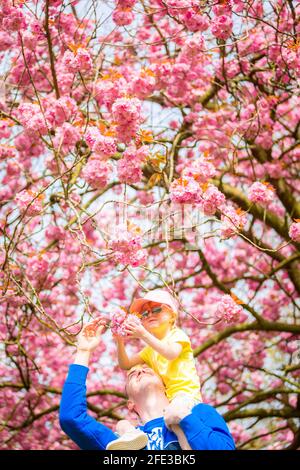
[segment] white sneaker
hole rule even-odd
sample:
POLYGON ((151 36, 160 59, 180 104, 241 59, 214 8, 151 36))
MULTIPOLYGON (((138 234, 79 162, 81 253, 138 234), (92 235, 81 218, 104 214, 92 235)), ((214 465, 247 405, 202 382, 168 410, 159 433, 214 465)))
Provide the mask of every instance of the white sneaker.
POLYGON ((142 449, 147 445, 148 441, 147 434, 138 429, 126 432, 121 436, 117 439, 112 441, 106 446, 106 450, 138 450, 142 449))

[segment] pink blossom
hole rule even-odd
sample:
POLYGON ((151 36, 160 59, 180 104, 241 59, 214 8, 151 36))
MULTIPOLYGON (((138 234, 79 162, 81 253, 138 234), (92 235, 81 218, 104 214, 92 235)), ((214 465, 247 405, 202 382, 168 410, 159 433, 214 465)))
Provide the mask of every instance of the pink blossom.
POLYGON ((136 135, 139 129, 139 123, 137 122, 131 122, 130 125, 123 124, 119 125, 116 126, 116 133, 117 139, 121 142, 126 144, 130 142, 136 135))
POLYGON ((41 110, 39 105, 28 103, 23 103, 18 106, 17 112, 17 116, 19 120, 23 126, 28 132, 32 134, 39 133, 43 135, 48 132, 46 121, 44 116, 41 110))
POLYGON ((200 32, 207 30, 209 26, 209 22, 207 16, 196 13, 191 9, 186 12, 183 18, 183 20, 188 30, 193 31, 191 32, 202 31, 200 32))
POLYGON ((133 314, 129 314, 127 315, 121 308, 120 311, 114 313, 112 317, 112 319, 110 325, 111 330, 114 335, 125 337, 129 335, 125 332, 125 330, 127 321, 133 322, 138 325, 142 324, 141 323, 141 322, 137 315, 133 314))
POLYGON ((185 176, 192 177, 196 180, 201 183, 206 183, 208 179, 214 177, 216 173, 216 169, 212 163, 206 159, 201 157, 184 167, 182 174, 185 176))
POLYGON ((49 267, 49 263, 46 258, 45 256, 41 256, 37 255, 30 258, 29 259, 27 264, 26 273, 29 279, 32 279, 41 278, 47 274, 49 267))
POLYGON ((62 94, 66 95, 71 93, 71 88, 73 83, 74 77, 73 73, 67 72, 62 65, 63 64, 59 64, 57 67, 57 72, 58 84, 61 95, 62 94))
POLYGON ((114 313, 111 320, 110 327, 113 335, 121 336, 125 336, 126 334, 124 330, 123 324, 126 318, 126 312, 120 309, 119 311, 114 313))
POLYGON ((9 49, 14 43, 14 38, 11 37, 11 34, 6 31, 0 31, 0 51, 4 51, 9 49))
POLYGON ((134 14, 131 10, 127 8, 122 9, 116 8, 118 9, 114 10, 112 17, 113 21, 119 26, 123 26, 131 24, 134 19, 134 14))
POLYGON ((182 49, 181 55, 190 59, 192 59, 196 58, 202 53, 205 48, 205 43, 203 35, 199 33, 197 33, 192 36, 187 38, 184 45, 182 49))
POLYGON ((275 162, 268 162, 264 163, 264 167, 266 170, 269 176, 274 179, 278 179, 282 176, 284 175, 283 162, 279 161, 278 162, 274 161, 275 162))
POLYGON ((2 23, 2 26, 3 30, 10 31, 15 32, 13 31, 18 31, 25 28, 26 26, 26 18, 24 14, 20 8, 11 8, 7 16, 4 16, 2 23))
POLYGON ((183 177, 173 181, 170 186, 170 197, 173 202, 184 203, 195 203, 199 202, 200 196, 202 192, 201 188, 194 178, 188 177, 183 177))
POLYGON ((49 226, 48 226, 45 232, 45 234, 48 240, 61 240, 65 238, 66 233, 63 227, 60 227, 55 225, 51 225, 49 226))
POLYGON ((100 130, 95 126, 91 126, 89 127, 88 127, 85 133, 85 139, 90 148, 93 149, 93 147, 96 142, 96 140, 100 138, 101 136, 100 130))
POLYGON ((129 230, 122 224, 116 227, 115 235, 111 237, 108 243, 108 248, 112 250, 112 257, 115 263, 120 263, 126 265, 130 265, 136 267, 142 264, 144 264, 147 258, 147 254, 146 250, 142 249, 142 240, 141 236, 136 232, 138 231, 129 230))
POLYGON ((226 199, 225 198, 224 194, 219 191, 214 185, 210 184, 209 184, 207 189, 204 190, 201 196, 200 202, 203 210, 206 215, 213 215, 216 211, 217 209, 222 207, 224 204, 226 199))
POLYGON ((6 159, 15 157, 15 151, 11 148, 5 145, 0 144, 0 161, 6 159))
POLYGON ((112 115, 114 120, 120 125, 131 125, 131 123, 135 123, 141 120, 141 102, 136 98, 120 98, 115 101, 112 107, 112 115))
POLYGON ((120 96, 122 86, 122 81, 114 82, 107 80, 102 80, 97 82, 93 88, 93 94, 99 106, 104 105, 110 110, 115 100, 119 98, 120 96))
POLYGON ((16 195, 15 199, 18 206, 21 212, 29 216, 34 216, 39 214, 42 210, 42 202, 44 198, 43 194, 37 195, 39 194, 31 190, 24 190, 16 195))
POLYGON ((112 166, 107 162, 102 161, 97 158, 90 158, 87 163, 82 173, 83 177, 92 188, 96 189, 100 189, 105 187, 108 183, 109 178, 112 172, 112 166))
POLYGON ((0 122, 0 139, 5 138, 9 138, 11 134, 11 129, 10 129, 8 121, 2 120, 0 122))
POLYGON ((271 185, 262 183, 260 182, 255 182, 250 186, 248 196, 250 201, 254 203, 259 203, 263 205, 265 205, 273 201, 275 196, 274 191, 274 190, 271 185))
POLYGON ((237 234, 237 232, 243 228, 247 220, 245 212, 240 209, 236 209, 232 206, 228 205, 222 208, 221 222, 222 220, 221 229, 221 237, 225 239, 232 237, 237 234))
POLYGON ((141 164, 147 156, 149 152, 148 148, 145 146, 140 147, 138 150, 133 146, 129 146, 124 153, 122 159, 117 162, 117 171, 120 182, 125 182, 131 184, 141 181, 142 177, 142 173, 141 164))
POLYGON ((263 148, 265 149, 269 149, 272 148, 273 144, 273 137, 269 130, 264 131, 266 132, 260 132, 260 134, 256 137, 255 142, 263 148))
POLYGON ((92 150, 100 157, 98 158, 106 159, 112 156, 116 153, 117 149, 116 143, 114 138, 109 136, 105 136, 100 134, 96 139, 92 146, 92 150))
POLYGON ((140 163, 138 160, 132 160, 124 158, 123 158, 117 162, 117 171, 118 177, 120 181, 129 184, 133 184, 138 182, 141 181, 143 175, 140 163))
POLYGON ((119 8, 123 8, 123 9, 127 8, 131 8, 136 4, 137 0, 117 0, 117 7, 119 8))
POLYGON ((26 48, 31 50, 34 51, 37 45, 37 39, 35 35, 32 32, 28 31, 24 31, 23 33, 22 31, 22 40, 23 44, 26 48))
POLYGON ((300 222, 298 218, 297 222, 292 223, 289 229, 289 235, 293 241, 298 242, 300 242, 300 222))
POLYGON ((141 113, 141 102, 136 98, 118 98, 115 102, 112 107, 112 117, 117 123, 116 127, 117 137, 121 142, 127 142, 135 135, 137 131, 142 118, 141 113))
POLYGON ((50 127, 61 126, 64 122, 69 120, 75 117, 78 110, 75 100, 71 98, 66 96, 67 97, 62 97, 57 100, 53 99, 55 98, 44 100, 44 105, 46 110, 45 112, 45 116, 50 127))
POLYGON ((76 61, 78 65, 78 71, 82 72, 89 71, 92 69, 93 65, 92 59, 89 51, 85 49, 81 48, 80 47, 77 51, 76 57, 76 61))
POLYGON ((133 94, 137 96, 139 99, 143 99, 152 94, 155 88, 156 80, 154 73, 149 69, 147 70, 143 70, 141 71, 139 76, 135 78, 133 78, 131 86, 133 94))
POLYGON ((35 135, 29 132, 23 132, 18 135, 15 139, 14 143, 16 148, 21 154, 27 157, 37 157, 41 155, 44 151, 45 149, 43 144, 41 140, 37 140, 35 135))
MULTIPOLYGON (((133 253, 130 259, 130 263, 132 267, 137 267, 143 265, 144 265, 147 263, 148 255, 147 251, 144 249, 140 249, 133 253)), ((124 264, 125 264, 123 260, 122 262, 124 264)))
POLYGON ((226 294, 225 295, 224 294, 219 302, 218 302, 215 314, 216 318, 220 319, 228 323, 234 323, 238 322, 241 314, 243 310, 241 306, 242 305, 237 304, 233 298, 230 295, 226 294))
POLYGON ((65 122, 63 125, 56 130, 56 134, 54 139, 54 143, 56 147, 60 148, 62 151, 66 153, 72 150, 77 142, 81 140, 81 135, 79 129, 75 127, 69 123, 65 122))
POLYGON ((233 24, 231 17, 225 15, 214 17, 212 29, 211 30, 213 35, 219 39, 221 39, 225 40, 229 38, 232 32, 232 28, 233 24))
POLYGON ((75 73, 78 72, 88 72, 92 70, 93 64, 90 52, 83 48, 79 48, 76 52, 69 51, 71 50, 66 51, 63 57, 63 63, 67 71, 75 73))
POLYGON ((19 164, 15 161, 9 161, 7 164, 6 171, 8 176, 13 176, 20 175, 21 171, 21 169, 20 164, 19 164))

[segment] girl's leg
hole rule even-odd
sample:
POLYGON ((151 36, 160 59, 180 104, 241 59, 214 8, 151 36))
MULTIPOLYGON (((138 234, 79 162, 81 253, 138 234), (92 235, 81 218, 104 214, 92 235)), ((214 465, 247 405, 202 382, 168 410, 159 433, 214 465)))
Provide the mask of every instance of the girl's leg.
POLYGON ((192 450, 188 442, 184 433, 178 424, 174 424, 172 425, 171 426, 171 430, 175 433, 178 438, 179 443, 182 450, 192 450))
POLYGON ((167 426, 177 435, 180 446, 182 450, 192 450, 188 442, 184 433, 178 424, 182 418, 188 415, 191 411, 193 407, 197 403, 194 397, 188 395, 188 394, 183 393, 175 396, 171 403, 168 406, 165 411, 165 421, 167 426))
POLYGON ((116 431, 119 435, 118 438, 112 441, 106 446, 106 450, 139 450, 145 448, 148 442, 148 436, 144 432, 139 429, 134 427, 128 420, 122 420, 117 423, 116 431))

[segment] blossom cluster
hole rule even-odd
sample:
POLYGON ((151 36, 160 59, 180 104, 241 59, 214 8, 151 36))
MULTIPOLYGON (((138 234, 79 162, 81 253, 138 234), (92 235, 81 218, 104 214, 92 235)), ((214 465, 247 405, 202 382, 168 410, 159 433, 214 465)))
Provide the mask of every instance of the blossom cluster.
POLYGON ((199 185, 196 180, 192 177, 181 177, 176 179, 171 183, 170 188, 170 197, 173 202, 182 203, 195 203, 199 202, 199 197, 201 189, 199 185))
POLYGON ((114 103, 112 107, 112 117, 116 123, 116 131, 118 139, 122 142, 127 143, 136 133, 141 122, 142 117, 141 112, 141 103, 138 98, 131 98, 123 97, 117 99, 114 103))
POLYGON ((235 208, 231 205, 227 205, 223 207, 221 218, 222 223, 221 226, 221 238, 226 239, 232 237, 237 234, 237 232, 243 228, 247 221, 247 218, 245 212, 239 208, 235 208))
POLYGON ((125 265, 130 265, 136 267, 146 263, 147 257, 147 251, 142 248, 142 237, 137 233, 132 230, 128 230, 125 226, 121 224, 116 228, 115 235, 111 237, 108 243, 108 249, 112 250, 111 256, 115 263, 119 263, 125 265))
POLYGON ((18 108, 16 113, 18 118, 20 122, 26 130, 30 135, 38 134, 45 135, 48 131, 47 123, 45 117, 42 112, 39 105, 30 103, 21 103, 18 108))
POLYGON ((76 103, 74 99, 68 96, 64 96, 56 100, 54 97, 48 97, 43 100, 43 106, 45 110, 45 118, 49 128, 54 128, 63 125, 64 123, 77 115, 78 109, 76 103))
POLYGON ((143 146, 137 149, 132 145, 127 148, 123 154, 123 157, 117 163, 117 170, 119 181, 129 184, 133 184, 141 181, 142 177, 142 170, 141 165, 147 157, 149 152, 147 146, 143 146))
POLYGON ((121 310, 117 312, 112 316, 112 319, 110 325, 111 330, 114 335, 119 336, 125 337, 128 336, 125 330, 127 321, 132 321, 138 325, 141 324, 141 321, 137 315, 133 314, 128 314, 123 310, 119 309, 121 310))
POLYGON ((57 240, 62 240, 65 238, 66 234, 66 232, 64 228, 59 226, 51 225, 49 225, 46 230, 45 233, 46 238, 50 241, 57 240))
POLYGON ((226 200, 224 194, 217 189, 214 185, 208 183, 207 188, 205 185, 201 195, 200 196, 200 204, 205 215, 214 215, 217 209, 221 209, 224 205, 226 200))
POLYGON ((62 153, 66 154, 73 150, 76 143, 81 140, 81 133, 79 129, 68 122, 64 122, 62 126, 58 127, 56 133, 55 137, 53 140, 54 146, 62 153))
POLYGON ((49 269, 49 263, 45 256, 41 256, 37 255, 30 258, 29 259, 27 264, 26 273, 29 279, 33 280, 39 278, 41 278, 46 275, 49 269))
POLYGON ((254 203, 258 203, 262 205, 264 205, 268 204, 273 201, 275 197, 274 188, 269 184, 267 183, 255 182, 250 186, 248 196, 250 201, 254 203))
POLYGON ((91 57, 90 53, 87 49, 80 47, 75 52, 68 50, 66 51, 63 58, 63 63, 66 71, 73 73, 80 72, 82 73, 91 71, 93 67, 92 57, 91 57))
POLYGON ((241 315, 243 311, 242 307, 235 301, 231 295, 225 294, 218 303, 216 309, 215 313, 215 317, 228 323, 233 323, 238 322, 241 315))
POLYGON ((200 183, 206 183, 208 179, 213 178, 216 174, 216 169, 212 162, 207 159, 201 157, 195 160, 189 164, 184 166, 182 173, 183 176, 193 177, 193 178, 200 183))
POLYGON ((231 16, 223 14, 224 15, 219 15, 215 16, 211 30, 213 35, 217 38, 220 39, 225 40, 229 38, 232 32, 233 22, 231 16))
POLYGON ((132 79, 130 89, 132 93, 140 99, 143 99, 150 95, 155 90, 156 80, 154 71, 150 68, 145 69, 141 69, 140 73, 132 79))
POLYGON ((105 187, 108 183, 113 170, 112 166, 109 162, 103 161, 98 158, 90 158, 87 163, 82 172, 82 176, 85 180, 92 188, 96 189, 100 189, 105 187))
POLYGON ((96 127, 89 127, 85 135, 85 139, 88 144, 93 152, 101 159, 106 160, 115 154, 117 150, 116 142, 113 137, 101 134, 100 130, 96 127))
POLYGON ((36 216, 41 212, 43 208, 43 204, 44 194, 39 194, 32 190, 24 190, 17 194, 15 199, 18 206, 21 212, 29 216, 36 216))
POLYGON ((173 181, 170 186, 170 197, 173 202, 199 205, 202 209, 205 215, 214 215, 217 209, 222 209, 226 199, 223 193, 218 190, 214 185, 209 183, 199 184, 195 177, 188 176, 184 176, 173 181))
POLYGON ((117 6, 113 13, 112 18, 115 23, 119 26, 125 26, 131 24, 134 18, 134 14, 132 10, 132 8, 135 4, 137 0, 117 0, 117 6))
POLYGON ((21 8, 16 6, 10 5, 11 2, 7 1, 2 3, 5 5, 1 5, 2 13, 0 20, 1 28, 6 31, 12 32, 19 31, 25 28, 27 24, 26 16, 21 8))
POLYGON ((297 220, 293 223, 291 225, 289 229, 289 235, 293 241, 298 242, 300 242, 300 221, 299 219, 295 219, 297 220))

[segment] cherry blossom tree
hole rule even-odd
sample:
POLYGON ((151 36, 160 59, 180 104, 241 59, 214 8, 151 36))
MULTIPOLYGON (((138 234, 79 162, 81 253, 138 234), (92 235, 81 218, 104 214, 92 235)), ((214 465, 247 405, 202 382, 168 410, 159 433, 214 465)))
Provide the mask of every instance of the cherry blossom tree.
MULTIPOLYGON (((300 442, 299 354, 300 232, 299 172, 300 142, 300 5, 291 0, 0 0, 0 26, 1 82, 0 95, 1 313, 1 449, 67 449, 75 447, 59 428, 58 410, 62 387, 82 323, 100 314, 109 322, 114 314, 124 315, 133 298, 160 286, 171 290, 181 303, 179 324, 190 335, 201 381, 203 398, 224 416, 240 449, 298 449, 300 442)), ((88 405, 91 414, 112 427, 126 413, 123 374, 117 367, 115 344, 109 330, 94 358, 89 378, 88 405)), ((141 347, 137 341, 128 343, 134 351, 141 347)))

